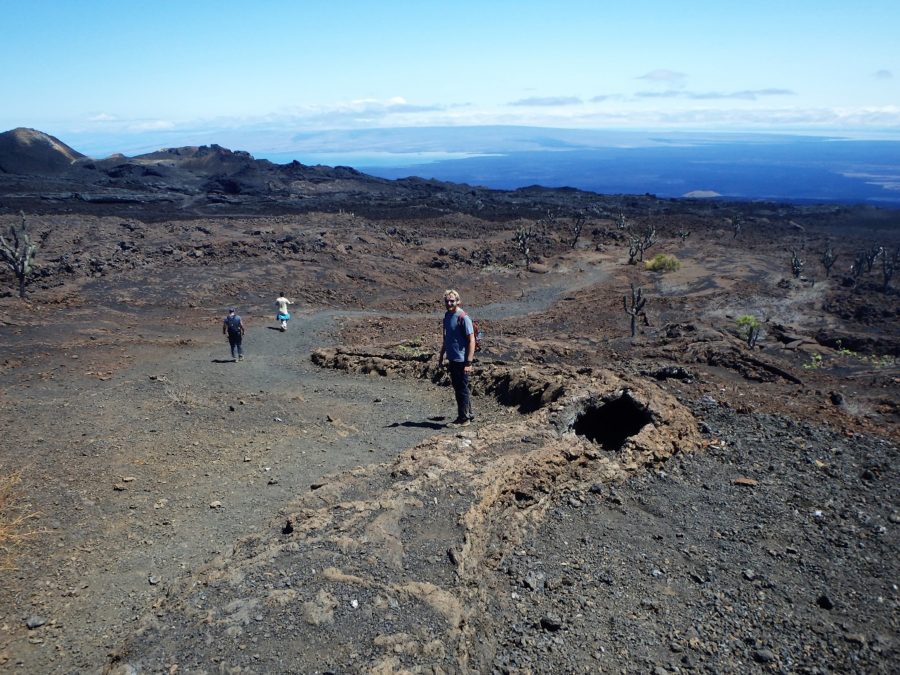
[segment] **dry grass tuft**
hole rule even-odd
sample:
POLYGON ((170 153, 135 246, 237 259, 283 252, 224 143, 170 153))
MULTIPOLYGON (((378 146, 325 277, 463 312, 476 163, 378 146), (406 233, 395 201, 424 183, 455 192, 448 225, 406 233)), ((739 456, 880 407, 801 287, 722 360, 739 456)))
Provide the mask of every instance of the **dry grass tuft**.
POLYGON ((163 384, 163 390, 166 401, 172 405, 189 408, 201 405, 201 401, 195 394, 189 385, 165 381, 163 384))
POLYGON ((27 523, 39 515, 29 510, 26 504, 22 503, 22 497, 18 490, 18 486, 21 481, 21 476, 19 472, 10 473, 0 472, 0 570, 13 569, 16 549, 26 538, 33 536, 39 532, 27 528, 27 523))

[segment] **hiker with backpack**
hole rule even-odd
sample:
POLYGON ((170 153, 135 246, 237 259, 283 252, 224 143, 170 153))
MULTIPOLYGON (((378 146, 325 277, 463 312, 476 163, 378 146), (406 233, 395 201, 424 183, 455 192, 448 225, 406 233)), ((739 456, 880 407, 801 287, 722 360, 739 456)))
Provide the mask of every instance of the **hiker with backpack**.
POLYGON ((230 347, 232 359, 239 361, 243 360, 242 338, 244 334, 244 326, 240 316, 236 314, 234 308, 230 308, 228 313, 223 322, 223 334, 227 335, 230 347))
POLYGON ((445 354, 452 385, 454 390, 458 412, 456 420, 451 424, 455 426, 468 426, 474 419, 471 406, 471 396, 469 388, 469 377, 476 348, 476 331, 472 320, 461 307, 461 299, 457 290, 447 289, 444 294, 445 314, 443 320, 443 339, 437 367, 442 368, 445 354))

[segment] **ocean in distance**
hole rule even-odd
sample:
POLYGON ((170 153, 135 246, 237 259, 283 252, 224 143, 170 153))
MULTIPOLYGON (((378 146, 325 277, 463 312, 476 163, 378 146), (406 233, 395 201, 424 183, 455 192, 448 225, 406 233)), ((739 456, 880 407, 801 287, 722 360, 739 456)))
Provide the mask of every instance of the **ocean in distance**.
POLYGON ((392 179, 412 176, 500 189, 513 189, 535 185, 550 187, 571 187, 607 194, 653 194, 659 197, 716 196, 729 199, 809 202, 862 203, 890 208, 900 208, 900 140, 837 140, 832 138, 797 136, 774 137, 769 136, 731 142, 720 139, 707 142, 673 142, 668 138, 659 138, 656 143, 614 147, 590 147, 574 144, 528 149, 479 148, 480 152, 392 151, 310 152, 299 151, 257 155, 283 164, 295 159, 301 163, 350 166, 371 175, 392 179))

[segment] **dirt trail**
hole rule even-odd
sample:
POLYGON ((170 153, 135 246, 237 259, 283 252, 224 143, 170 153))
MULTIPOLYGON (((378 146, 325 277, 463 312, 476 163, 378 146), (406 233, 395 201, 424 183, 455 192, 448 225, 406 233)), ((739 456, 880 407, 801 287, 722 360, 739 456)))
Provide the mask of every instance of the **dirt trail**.
MULTIPOLYGON (((4 586, 0 632, 0 664, 30 672, 80 672, 99 669, 145 609, 164 597, 171 583, 267 524, 274 513, 328 473, 393 460, 399 452, 445 430, 453 412, 452 393, 425 380, 402 380, 338 373, 311 365, 310 351, 333 342, 336 321, 343 317, 386 316, 380 312, 303 311, 296 313, 287 332, 275 330, 276 323, 259 311, 246 314, 245 361, 233 363, 217 319, 198 322, 194 313, 164 317, 162 309, 117 307, 92 312, 66 311, 67 322, 51 322, 49 330, 26 329, 5 345, 23 367, 3 372, 4 404, 0 427, 15 442, 3 455, 7 467, 23 467, 21 493, 49 496, 32 503, 40 533, 33 538, 4 586), (26 628, 33 621, 47 621, 38 631, 26 628)), ((506 313, 544 309, 563 289, 554 288, 527 294, 504 308, 506 313)), ((482 423, 510 413, 487 396, 475 402, 482 423)))
POLYGON ((452 405, 452 395, 428 382, 390 381, 376 377, 342 375, 314 367, 308 359, 311 349, 329 343, 335 312, 319 312, 297 316, 285 334, 251 319, 245 340, 246 360, 230 363, 227 344, 215 326, 193 326, 178 335, 202 346, 191 348, 133 344, 123 348, 135 361, 101 381, 82 372, 108 372, 96 364, 106 357, 90 344, 58 352, 48 347, 39 375, 13 371, 5 375, 2 426, 6 436, 17 440, 3 457, 10 467, 24 466, 22 493, 54 496, 31 505, 41 514, 34 525, 47 530, 33 539, 4 588, 0 638, 0 662, 30 672, 84 671, 99 668, 137 615, 164 594, 170 582, 259 528, 280 506, 329 471, 384 460, 441 429, 452 405), (25 622, 36 617, 48 623, 39 632, 27 630, 25 622))

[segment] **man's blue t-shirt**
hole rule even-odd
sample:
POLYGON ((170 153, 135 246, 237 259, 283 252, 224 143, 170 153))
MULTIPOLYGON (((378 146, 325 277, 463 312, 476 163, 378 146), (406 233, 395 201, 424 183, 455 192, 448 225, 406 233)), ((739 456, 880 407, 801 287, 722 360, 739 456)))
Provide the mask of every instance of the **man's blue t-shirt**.
POLYGON ((460 320, 464 313, 460 308, 453 312, 446 312, 443 321, 443 343, 446 356, 449 361, 461 362, 465 361, 469 335, 473 334, 474 330, 471 318, 467 314, 460 320))

